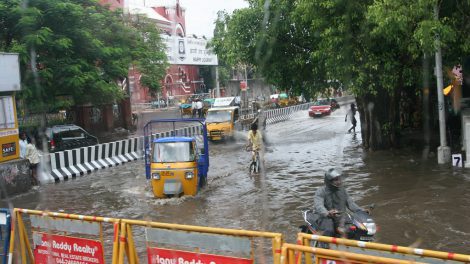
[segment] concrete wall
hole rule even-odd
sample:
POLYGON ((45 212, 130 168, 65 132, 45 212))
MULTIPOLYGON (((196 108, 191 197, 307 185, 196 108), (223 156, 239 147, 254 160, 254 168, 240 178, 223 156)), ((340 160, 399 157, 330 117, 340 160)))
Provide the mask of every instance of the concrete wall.
POLYGON ((29 161, 24 159, 16 160, 0 163, 0 197, 4 199, 7 195, 9 196, 17 194, 26 192, 30 190, 32 186, 31 181, 31 174, 29 166, 29 161))
MULTIPOLYGON (((273 86, 263 81, 265 80, 259 79, 250 79, 249 78, 248 83, 249 90, 247 90, 247 95, 249 99, 258 97, 259 96, 264 96, 265 100, 269 100, 269 95, 271 95, 272 94, 273 86)), ((225 96, 228 97, 234 96, 241 95, 240 88, 240 81, 243 81, 241 80, 231 80, 225 88, 225 96)))

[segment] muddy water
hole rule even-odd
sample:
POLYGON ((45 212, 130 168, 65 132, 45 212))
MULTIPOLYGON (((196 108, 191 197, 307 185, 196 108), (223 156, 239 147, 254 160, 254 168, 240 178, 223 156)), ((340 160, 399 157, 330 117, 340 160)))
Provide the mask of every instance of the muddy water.
POLYGON ((265 174, 251 178, 248 172, 249 153, 243 150, 245 134, 240 132, 233 142, 211 144, 211 163, 208 187, 196 196, 161 200, 154 199, 145 180, 143 161, 136 162, 105 170, 66 182, 42 186, 27 194, 10 198, 14 207, 71 212, 83 214, 138 219, 149 219, 163 222, 281 232, 286 235, 287 241, 294 242, 298 226, 302 224, 300 211, 312 206, 314 192, 322 183, 324 169, 331 167, 341 167, 347 175, 345 183, 353 198, 361 205, 375 204, 374 217, 380 228, 377 238, 379 242, 457 252, 470 254, 470 192, 470 173, 462 170, 436 166, 436 160, 422 161, 418 154, 410 150, 390 152, 365 153, 361 148, 360 135, 347 134, 348 125, 344 121, 344 109, 340 109, 330 116, 316 119, 308 118, 306 112, 297 113, 292 120, 269 126, 266 137, 269 143, 265 156, 265 174))

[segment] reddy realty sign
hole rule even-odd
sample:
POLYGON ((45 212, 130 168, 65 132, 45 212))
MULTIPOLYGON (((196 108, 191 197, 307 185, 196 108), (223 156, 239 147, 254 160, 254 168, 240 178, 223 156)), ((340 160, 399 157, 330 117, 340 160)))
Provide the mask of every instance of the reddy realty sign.
POLYGON ((254 264, 253 260, 248 259, 206 254, 191 252, 158 248, 150 248, 149 246, 148 250, 148 263, 151 264, 254 264))
POLYGON ((33 233, 34 250, 35 264, 48 264, 52 263, 63 264, 81 264, 96 263, 100 264, 104 263, 103 252, 103 248, 100 241, 58 235, 54 235, 38 232, 33 233))

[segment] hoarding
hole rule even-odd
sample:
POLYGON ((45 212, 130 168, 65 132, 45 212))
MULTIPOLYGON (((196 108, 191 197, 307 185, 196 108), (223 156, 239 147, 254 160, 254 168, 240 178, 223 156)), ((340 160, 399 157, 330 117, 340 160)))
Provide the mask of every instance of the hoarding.
POLYGON ((1 146, 0 162, 16 159, 19 157, 19 134, 16 116, 16 109, 15 100, 13 96, 0 96, 0 148, 1 146))
POLYGON ((163 34, 161 36, 163 41, 166 45, 167 49, 166 50, 167 57, 170 64, 185 65, 218 65, 218 60, 217 56, 211 49, 207 48, 207 40, 203 39, 191 38, 175 36, 170 36, 163 34))
POLYGON ((191 252, 159 248, 152 248, 150 247, 147 249, 148 253, 148 263, 151 264, 169 263, 182 264, 253 264, 253 260, 248 259, 208 254, 191 252))
POLYGON ((0 53, 0 92, 19 91, 21 87, 20 86, 20 80, 19 55, 14 53, 0 53))
POLYGON ((56 235, 38 232, 33 232, 34 251, 35 263, 38 264, 61 263, 93 263, 102 264, 104 263, 103 252, 103 247, 100 241, 59 235, 56 235))

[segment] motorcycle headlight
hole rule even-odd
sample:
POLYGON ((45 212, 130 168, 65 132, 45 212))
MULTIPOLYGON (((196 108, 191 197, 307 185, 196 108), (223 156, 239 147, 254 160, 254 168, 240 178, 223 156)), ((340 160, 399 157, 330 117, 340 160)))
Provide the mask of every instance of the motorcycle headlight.
POLYGON ((377 229, 375 223, 363 223, 363 224, 367 229, 367 234, 370 235, 374 235, 376 233, 377 229))
POLYGON ((152 178, 156 180, 159 180, 160 178, 160 173, 159 172, 156 172, 152 173, 152 178))
POLYGON ((189 171, 185 173, 185 178, 188 179, 192 179, 194 177, 194 173, 191 171, 189 171))

